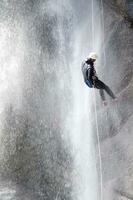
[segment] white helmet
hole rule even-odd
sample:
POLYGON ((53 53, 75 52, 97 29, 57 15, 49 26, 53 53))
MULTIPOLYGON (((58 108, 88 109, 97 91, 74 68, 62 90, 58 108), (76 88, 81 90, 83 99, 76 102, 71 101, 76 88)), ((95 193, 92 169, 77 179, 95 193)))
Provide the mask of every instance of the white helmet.
POLYGON ((95 52, 91 52, 89 55, 89 58, 96 60, 98 57, 96 53, 95 52))

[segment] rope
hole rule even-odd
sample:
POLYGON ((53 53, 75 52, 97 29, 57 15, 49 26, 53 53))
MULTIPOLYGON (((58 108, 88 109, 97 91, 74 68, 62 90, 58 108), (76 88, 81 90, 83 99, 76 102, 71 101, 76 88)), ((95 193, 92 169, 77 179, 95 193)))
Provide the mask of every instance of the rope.
POLYGON ((92 50, 94 50, 94 1, 92 0, 92 50))
MULTIPOLYGON (((101 154, 100 139, 99 134, 98 119, 97 113, 96 102, 96 97, 95 88, 94 91, 94 102, 95 114, 96 130, 97 139, 98 147, 99 164, 100 176, 100 200, 103 200, 103 182, 102 167, 102 163, 101 154)), ((94 31, 94 0, 92 0, 92 48, 94 51, 94 36, 95 38, 94 31)))
POLYGON ((59 200, 58 199, 60 192, 60 187, 59 189, 56 196, 55 200, 59 200))
POLYGON ((102 161, 101 154, 100 139, 99 134, 98 119, 96 105, 96 94, 94 90, 94 101, 95 115, 96 128, 97 138, 98 148, 99 162, 100 177, 100 196, 101 194, 100 199, 102 200, 103 198, 103 181, 102 166, 102 161))
POLYGON ((106 63, 106 58, 105 45, 105 33, 104 35, 105 31, 104 19, 104 15, 103 4, 103 0, 101 0, 101 11, 102 15, 101 19, 102 23, 102 32, 103 36, 102 34, 103 39, 102 37, 103 44, 102 42, 103 50, 104 64, 105 67, 106 63))

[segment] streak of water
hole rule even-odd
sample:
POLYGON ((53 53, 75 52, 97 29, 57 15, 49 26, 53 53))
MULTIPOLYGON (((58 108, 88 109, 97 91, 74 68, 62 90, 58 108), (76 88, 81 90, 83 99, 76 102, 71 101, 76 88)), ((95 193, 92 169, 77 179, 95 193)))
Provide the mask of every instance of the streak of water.
MULTIPOLYGON (((12 179, 17 185, 24 185, 26 189, 33 191, 38 195, 38 200, 47 199, 59 199, 63 198, 68 199, 72 196, 73 200, 88 200, 88 198, 95 200, 99 199, 99 189, 98 176, 96 167, 95 144, 95 136, 92 135, 92 127, 90 121, 92 114, 92 91, 89 92, 87 87, 84 85, 81 72, 81 63, 92 49, 92 12, 91 1, 84 1, 87 6, 86 14, 77 12, 77 1, 40 1, 37 5, 35 1, 26 1, 16 2, 2 1, 3 19, 0 24, 0 38, 1 42, 0 47, 1 52, 0 57, 0 82, 0 110, 1 128, 0 137, 1 147, 0 161, 1 163, 0 170, 7 179, 12 179), (72 154, 73 161, 68 166, 68 161, 64 159, 68 152, 72 154), (56 119, 58 130, 52 127, 56 119), (69 151, 67 147, 67 143, 71 143, 69 151), (69 172, 72 167, 72 173, 69 172), (57 166, 60 162, 62 165, 57 166), (72 179, 73 184, 70 183, 72 179)), ((99 52, 101 43, 100 39, 101 33, 101 29, 99 15, 99 8, 95 0, 94 3, 94 28, 97 29, 93 38, 95 50, 99 52)), ((12 199, 15 192, 11 193, 11 188, 8 188, 9 193, 6 198, 12 199)), ((4 185, 0 194, 3 195, 3 189, 6 195, 7 188, 4 185)), ((14 199, 19 199, 19 193, 14 199)), ((7 200, 4 195, 2 200, 7 200)))

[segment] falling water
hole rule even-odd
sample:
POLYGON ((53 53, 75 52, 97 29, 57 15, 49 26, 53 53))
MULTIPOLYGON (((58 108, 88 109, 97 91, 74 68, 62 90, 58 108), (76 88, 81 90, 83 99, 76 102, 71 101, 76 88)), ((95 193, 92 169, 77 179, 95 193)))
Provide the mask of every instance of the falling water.
MULTIPOLYGON (((84 85, 81 70, 81 63, 92 49, 92 1, 85 0, 83 4, 79 1, 42 1, 15 1, 11 2, 7 0, 1 2, 0 7, 1 11, 0 32, 0 65, 0 130, 0 148, 1 152, 0 157, 0 170, 1 178, 0 193, 2 200, 9 199, 40 199, 38 200, 47 199, 52 200, 52 199, 95 200, 99 200, 99 185, 98 174, 96 165, 95 144, 95 140, 96 136, 92 135, 92 113, 93 107, 92 92, 84 85), (80 11, 80 4, 85 9, 80 11), (62 165, 58 166, 58 160, 62 165), (5 193, 1 193, 4 189, 5 193)), ((94 26, 95 34, 94 49, 99 53, 101 46, 101 34, 100 13, 98 4, 94 0, 94 26)))

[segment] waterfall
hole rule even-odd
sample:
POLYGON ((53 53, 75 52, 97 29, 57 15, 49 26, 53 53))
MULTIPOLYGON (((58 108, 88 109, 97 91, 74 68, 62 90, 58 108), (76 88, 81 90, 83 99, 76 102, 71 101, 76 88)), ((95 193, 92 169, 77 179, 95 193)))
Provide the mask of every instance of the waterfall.
MULTIPOLYGON (((75 198, 73 199, 86 200, 90 198, 94 200, 102 198, 101 189, 103 183, 99 181, 99 177, 101 166, 97 168, 96 166, 98 161, 98 166, 102 160, 95 161, 100 155, 99 153, 95 154, 96 153, 95 149, 97 149, 96 143, 96 135, 94 135, 94 131, 96 133, 97 130, 92 130, 92 120, 96 127, 98 125, 93 117, 96 118, 92 115, 92 111, 94 108, 95 101, 93 96, 93 91, 89 90, 84 84, 81 75, 81 63, 88 55, 90 51, 96 51, 100 56, 101 45, 103 41, 102 38, 102 34, 100 5, 97 4, 97 1, 90 1, 86 3, 86 9, 84 10, 86 17, 76 24, 76 28, 74 36, 73 51, 73 57, 71 65, 72 86, 73 100, 73 106, 71 110, 71 113, 69 117, 67 127, 70 127, 70 136, 72 141, 74 162, 74 174, 73 178, 74 182, 74 190, 75 198)), ((99 55, 99 64, 102 61, 99 55)), ((78 15, 80 16, 82 12, 78 15)))
MULTIPOLYGON (((79 11, 80 7, 80 1, 73 0, 65 1, 58 0, 56 1, 33 1, 29 0, 20 2, 16 1, 11 2, 7 0, 1 2, 0 7, 2 14, 0 26, 0 65, 0 150, 0 174, 1 180, 0 191, 5 190, 5 193, 0 192, 2 200, 11 199, 18 200, 16 199, 49 200, 61 199, 84 200, 99 200, 99 185, 97 164, 96 157, 96 136, 92 130, 92 114, 94 103, 92 98, 93 92, 84 84, 81 72, 81 63, 88 55, 92 48, 92 1, 85 0, 84 10, 79 11)), ((100 10, 97 1, 94 1, 94 25, 95 34, 94 49, 99 54, 101 46, 101 33, 100 10)))

